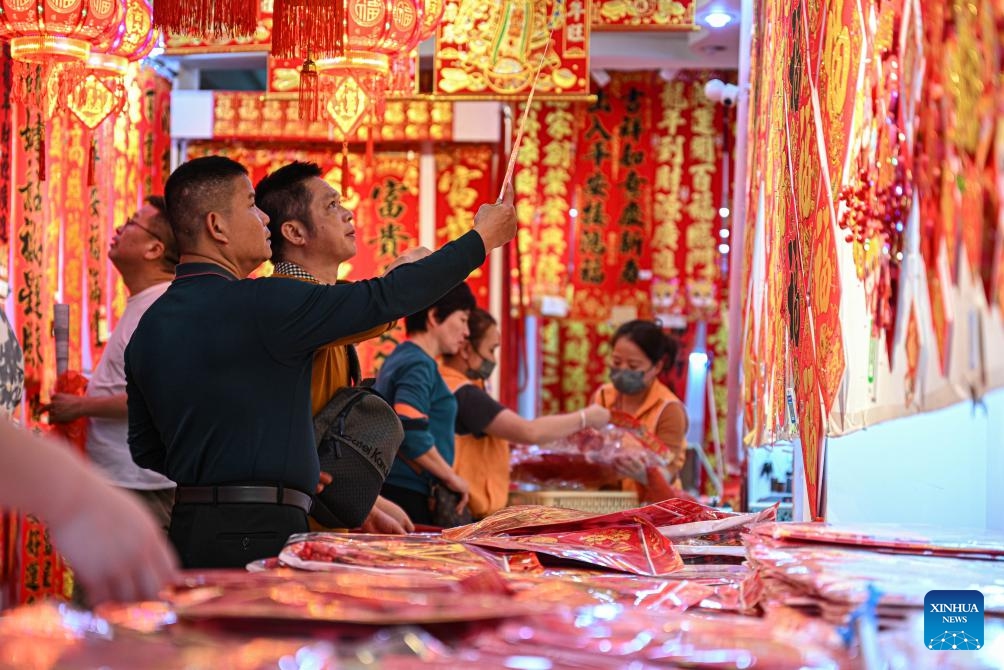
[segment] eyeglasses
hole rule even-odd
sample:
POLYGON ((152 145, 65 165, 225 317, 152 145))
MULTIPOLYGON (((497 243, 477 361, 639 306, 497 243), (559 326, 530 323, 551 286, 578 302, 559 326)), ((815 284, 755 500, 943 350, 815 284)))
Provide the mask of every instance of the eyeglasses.
POLYGON ((164 243, 163 238, 155 232, 149 228, 141 224, 137 221, 135 217, 132 217, 127 220, 123 226, 123 229, 129 226, 134 226, 144 231, 159 241, 164 243))

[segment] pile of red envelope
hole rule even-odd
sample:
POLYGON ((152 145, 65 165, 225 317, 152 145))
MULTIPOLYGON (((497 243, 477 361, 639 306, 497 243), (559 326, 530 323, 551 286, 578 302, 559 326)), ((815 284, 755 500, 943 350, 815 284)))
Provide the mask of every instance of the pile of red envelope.
POLYGON ((748 561, 754 573, 747 585, 747 595, 767 607, 789 606, 820 615, 833 623, 844 624, 875 595, 877 614, 883 627, 894 627, 922 608, 926 594, 932 590, 980 590, 984 596, 984 607, 988 615, 1004 615, 1004 550, 1004 537, 983 533, 965 534, 958 532, 899 526, 831 526, 827 524, 767 524, 754 527, 747 538, 748 561))

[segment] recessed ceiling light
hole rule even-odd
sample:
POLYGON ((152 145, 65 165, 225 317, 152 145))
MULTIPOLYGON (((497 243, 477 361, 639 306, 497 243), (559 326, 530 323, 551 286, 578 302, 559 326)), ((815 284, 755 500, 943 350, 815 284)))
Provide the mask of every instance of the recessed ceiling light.
POLYGON ((731 23, 733 17, 729 14, 720 10, 713 10, 704 16, 704 22, 709 26, 713 28, 721 28, 731 23))

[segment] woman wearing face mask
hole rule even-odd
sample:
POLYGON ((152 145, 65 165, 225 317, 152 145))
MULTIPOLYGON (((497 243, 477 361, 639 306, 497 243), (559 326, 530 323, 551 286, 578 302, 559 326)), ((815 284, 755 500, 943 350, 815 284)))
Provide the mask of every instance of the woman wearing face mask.
POLYGON ((609 421, 610 412, 596 404, 576 412, 527 420, 494 400, 484 389, 484 383, 494 370, 501 335, 494 319, 487 311, 477 308, 472 311, 468 322, 469 338, 456 354, 442 356, 439 372, 457 400, 457 409, 454 470, 470 485, 469 507, 476 518, 481 518, 504 507, 507 501, 510 479, 510 462, 509 443, 540 444, 560 439, 587 427, 601 427, 609 421))
POLYGON ((610 360, 610 382, 601 386, 594 395, 594 401, 604 407, 630 415, 657 437, 668 447, 671 456, 665 469, 646 467, 640 459, 625 459, 620 465, 621 472, 632 479, 641 499, 650 502, 664 499, 672 496, 668 483, 680 488, 678 475, 686 459, 686 435, 689 423, 684 404, 657 378, 661 372, 673 364, 678 346, 675 340, 664 333, 659 325, 649 321, 635 320, 621 325, 613 336, 610 360))

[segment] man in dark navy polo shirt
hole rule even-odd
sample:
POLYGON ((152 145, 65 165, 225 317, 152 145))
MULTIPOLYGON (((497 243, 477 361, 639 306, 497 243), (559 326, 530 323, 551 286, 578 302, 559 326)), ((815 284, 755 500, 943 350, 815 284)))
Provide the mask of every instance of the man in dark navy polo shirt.
POLYGON ((320 475, 310 414, 310 377, 314 350, 330 342, 399 318, 430 305, 483 263, 487 252, 512 240, 517 228, 510 187, 503 202, 479 208, 473 230, 424 259, 397 268, 384 277, 345 285, 314 285, 290 279, 243 279, 270 256, 268 218, 255 205, 255 193, 245 168, 230 159, 213 155, 185 163, 172 174, 165 187, 168 215, 182 254, 174 282, 164 295, 146 311, 126 351, 130 449, 136 464, 160 472, 179 484, 170 534, 185 567, 237 567, 259 558, 276 555, 290 534, 308 530, 306 512, 320 475))

